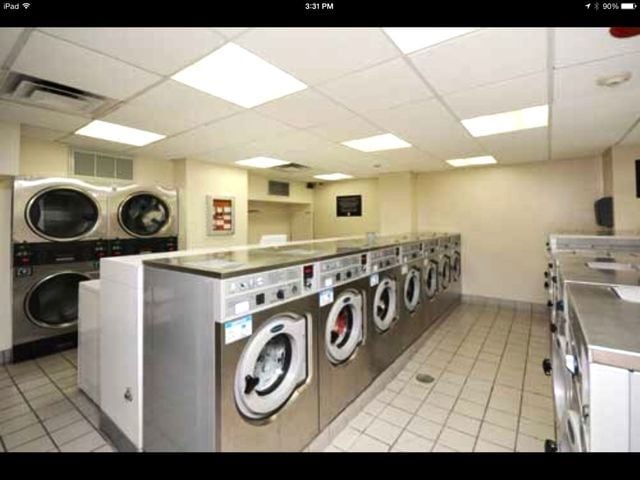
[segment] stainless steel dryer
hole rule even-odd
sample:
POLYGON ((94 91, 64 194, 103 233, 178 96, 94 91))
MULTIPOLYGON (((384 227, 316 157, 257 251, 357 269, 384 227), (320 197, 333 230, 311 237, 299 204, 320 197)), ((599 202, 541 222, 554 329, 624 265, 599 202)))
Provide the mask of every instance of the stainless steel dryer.
POLYGON ((401 245, 400 250, 401 257, 400 278, 399 284, 401 287, 400 302, 400 329, 402 333, 403 341, 403 350, 410 346, 424 331, 425 327, 423 312, 422 275, 423 251, 423 246, 422 242, 414 242, 401 245))
POLYGON ((461 255, 462 251, 461 238, 461 234, 451 234, 449 238, 449 243, 448 243, 451 262, 451 284, 450 288, 451 298, 451 306, 455 306, 461 304, 462 294, 462 259, 461 255))
POLYGON ((107 246, 105 241, 92 241, 90 242, 22 244, 14 244, 13 277, 13 361, 20 361, 41 356, 77 346, 78 292, 80 282, 97 278, 99 274, 99 258, 105 255, 107 246))
POLYGON ((451 253, 449 250, 449 236, 444 234, 437 237, 438 245, 436 255, 438 266, 438 276, 439 280, 438 287, 439 292, 435 302, 436 317, 440 317, 445 314, 453 302, 453 295, 451 291, 451 253))
POLYGON ((17 177, 14 182, 13 211, 13 242, 18 243, 67 242, 97 240, 107 238, 107 197, 111 189, 111 186, 104 186, 73 178, 57 178, 17 177))
POLYGON ((375 377, 383 371, 399 356, 403 349, 403 337, 400 325, 400 297, 401 293, 400 278, 400 246, 390 246, 370 251, 368 255, 371 273, 369 280, 369 300, 368 304, 371 314, 369 320, 369 348, 372 369, 375 377))
POLYGON ((143 448, 147 451, 301 451, 318 434, 318 379, 316 340, 318 321, 318 300, 314 293, 314 265, 276 265, 276 256, 257 250, 144 262, 145 308, 144 313, 143 428, 143 448))
POLYGON ((362 253, 325 260, 318 262, 319 283, 323 288, 318 295, 319 311, 318 338, 319 414, 320 430, 327 425, 365 389, 373 379, 368 343, 370 336, 369 331, 367 297, 369 283, 367 257, 366 253, 362 253))

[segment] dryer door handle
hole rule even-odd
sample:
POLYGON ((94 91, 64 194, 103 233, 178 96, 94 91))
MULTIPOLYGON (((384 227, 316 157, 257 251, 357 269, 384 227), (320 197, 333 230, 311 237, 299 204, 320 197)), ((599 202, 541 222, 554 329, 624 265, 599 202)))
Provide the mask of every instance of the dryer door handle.
POLYGON ((259 383, 259 379, 250 375, 246 375, 245 378, 245 386, 244 393, 247 394, 251 393, 259 383))

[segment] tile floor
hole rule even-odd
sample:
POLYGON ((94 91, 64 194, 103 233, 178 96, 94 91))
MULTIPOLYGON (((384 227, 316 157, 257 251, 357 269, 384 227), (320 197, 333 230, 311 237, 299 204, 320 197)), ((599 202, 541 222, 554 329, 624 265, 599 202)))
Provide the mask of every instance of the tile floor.
POLYGON ((30 361, 0 367, 0 452, 110 452, 115 450, 96 428, 99 421, 99 412, 95 404, 77 388, 76 349, 30 361))
POLYGON ((485 452, 544 451, 544 439, 555 437, 551 379, 545 376, 541 367, 542 359, 549 356, 549 334, 547 317, 532 306, 524 304, 514 305, 463 303, 448 315, 417 351, 399 374, 337 435, 325 450, 335 452, 352 451, 485 452), (427 374, 435 379, 427 385, 415 379, 418 373, 427 374))

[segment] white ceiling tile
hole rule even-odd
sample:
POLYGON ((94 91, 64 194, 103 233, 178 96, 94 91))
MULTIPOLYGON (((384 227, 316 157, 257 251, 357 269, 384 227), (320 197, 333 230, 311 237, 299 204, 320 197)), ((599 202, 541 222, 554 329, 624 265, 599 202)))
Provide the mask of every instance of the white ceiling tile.
POLYGON ((640 36, 625 38, 616 38, 609 34, 609 28, 555 28, 555 41, 554 66, 559 67, 601 59, 622 54, 640 51, 640 36))
POLYGON ((548 128, 536 128, 527 130, 484 137, 478 140, 484 145, 487 152, 493 156, 501 164, 522 163, 548 160, 548 128))
POLYGON ((208 28, 129 28, 46 28, 41 30, 48 33, 83 46, 111 56, 159 74, 170 75, 201 58, 226 42, 226 38, 208 28))
POLYGON ((425 77, 439 93, 446 94, 478 86, 494 83, 545 70, 547 58, 547 30, 543 28, 491 28, 477 31, 421 51, 408 56, 425 77))
POLYGON ((379 28, 256 28, 240 36, 235 42, 248 49, 309 85, 314 85, 400 55, 397 49, 379 28))
POLYGON ((404 105, 390 109, 369 112, 368 117, 374 122, 415 146, 439 158, 450 158, 482 153, 482 147, 466 132, 464 128, 445 108, 438 100, 434 99, 404 105))
POLYGON ((604 97, 600 96, 580 99, 569 102, 558 102, 553 105, 551 114, 552 130, 551 135, 552 159, 574 157, 601 152, 620 140, 638 117, 637 100, 634 95, 617 95, 613 97, 604 97))
POLYGON ((354 110, 360 112, 388 108, 412 101, 423 100, 433 97, 432 93, 412 68, 407 65, 404 59, 396 59, 389 62, 354 73, 322 85, 318 87, 323 92, 354 110))
POLYGON ((222 35, 227 39, 231 39, 240 35, 248 30, 248 28, 213 28, 214 31, 222 35))
POLYGON ((371 136, 382 133, 379 128, 356 115, 352 115, 346 119, 329 123, 308 129, 310 132, 333 141, 339 142, 371 136))
POLYGON ((312 90, 307 89, 267 103, 256 108, 256 110, 264 114, 293 126, 300 128, 307 128, 315 125, 324 124, 346 119, 352 115, 349 111, 333 102, 332 100, 312 90))
POLYGON ((67 144, 79 148, 104 152, 122 153, 131 150, 131 145, 122 144, 89 137, 78 135, 72 135, 58 141, 65 144, 67 144))
POLYGON ((76 130, 91 120, 82 117, 56 112, 49 110, 10 102, 0 101, 0 120, 19 123, 39 127, 48 128, 69 133, 76 130))
POLYGON ((62 138, 69 133, 58 130, 22 124, 20 131, 21 136, 31 138, 35 138, 41 140, 53 141, 62 138))
POLYGON ((168 80, 163 83, 147 91, 121 107, 104 117, 104 120, 167 135, 171 135, 217 119, 231 115, 240 111, 240 108, 230 103, 218 98, 188 87, 172 80, 168 80))
MULTIPOLYGON (((640 145, 640 122, 638 122, 633 130, 628 133, 620 144, 620 145, 625 146, 636 145, 640 145)), ((640 121, 640 116, 639 119, 640 121)))
POLYGON ((74 45, 65 41, 57 39, 39 32, 33 32, 13 65, 12 69, 17 71, 116 99, 124 99, 158 81, 160 77, 114 59, 74 45))
POLYGON ((16 41, 24 29, 22 28, 0 28, 0 65, 4 62, 7 56, 13 48, 16 41))
POLYGON ((188 156, 193 154, 204 155, 209 152, 228 146, 244 144, 260 139, 283 134, 292 130, 281 123, 251 111, 241 113, 166 139, 140 149, 141 152, 166 157, 175 157, 188 156))
POLYGON ((595 62, 554 70, 554 99, 560 101, 573 98, 593 96, 611 97, 621 93, 625 94, 634 91, 638 94, 638 101, 640 101, 640 52, 611 58, 595 62), (597 85, 597 80, 601 77, 620 74, 626 72, 631 73, 631 79, 625 83, 612 87, 605 87, 597 85))
POLYGON ((472 89, 448 95, 442 98, 461 119, 465 119, 479 116, 520 109, 532 106, 545 104, 548 102, 547 73, 543 72, 472 89))

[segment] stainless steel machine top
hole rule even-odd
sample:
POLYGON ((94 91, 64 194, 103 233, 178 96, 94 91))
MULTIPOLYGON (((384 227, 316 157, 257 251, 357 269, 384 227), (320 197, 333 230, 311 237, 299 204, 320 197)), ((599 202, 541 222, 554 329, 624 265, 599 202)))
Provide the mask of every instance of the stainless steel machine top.
POLYGON ((640 255, 629 253, 623 254, 617 253, 613 256, 583 256, 560 253, 556 255, 563 280, 576 283, 600 284, 605 285, 640 285, 640 255))
POLYGON ((574 310, 587 344, 592 362, 640 371, 640 304, 623 300, 619 296, 611 286, 580 284, 567 284, 567 297, 574 310))
POLYGON ((394 235, 379 236, 372 240, 362 239, 342 240, 293 245, 275 246, 239 251, 231 251, 171 258, 150 260, 144 261, 145 265, 153 266, 159 268, 195 273, 222 279, 283 267, 340 256, 350 253, 357 253, 392 245, 398 245, 413 241, 417 238, 415 234, 394 235))

